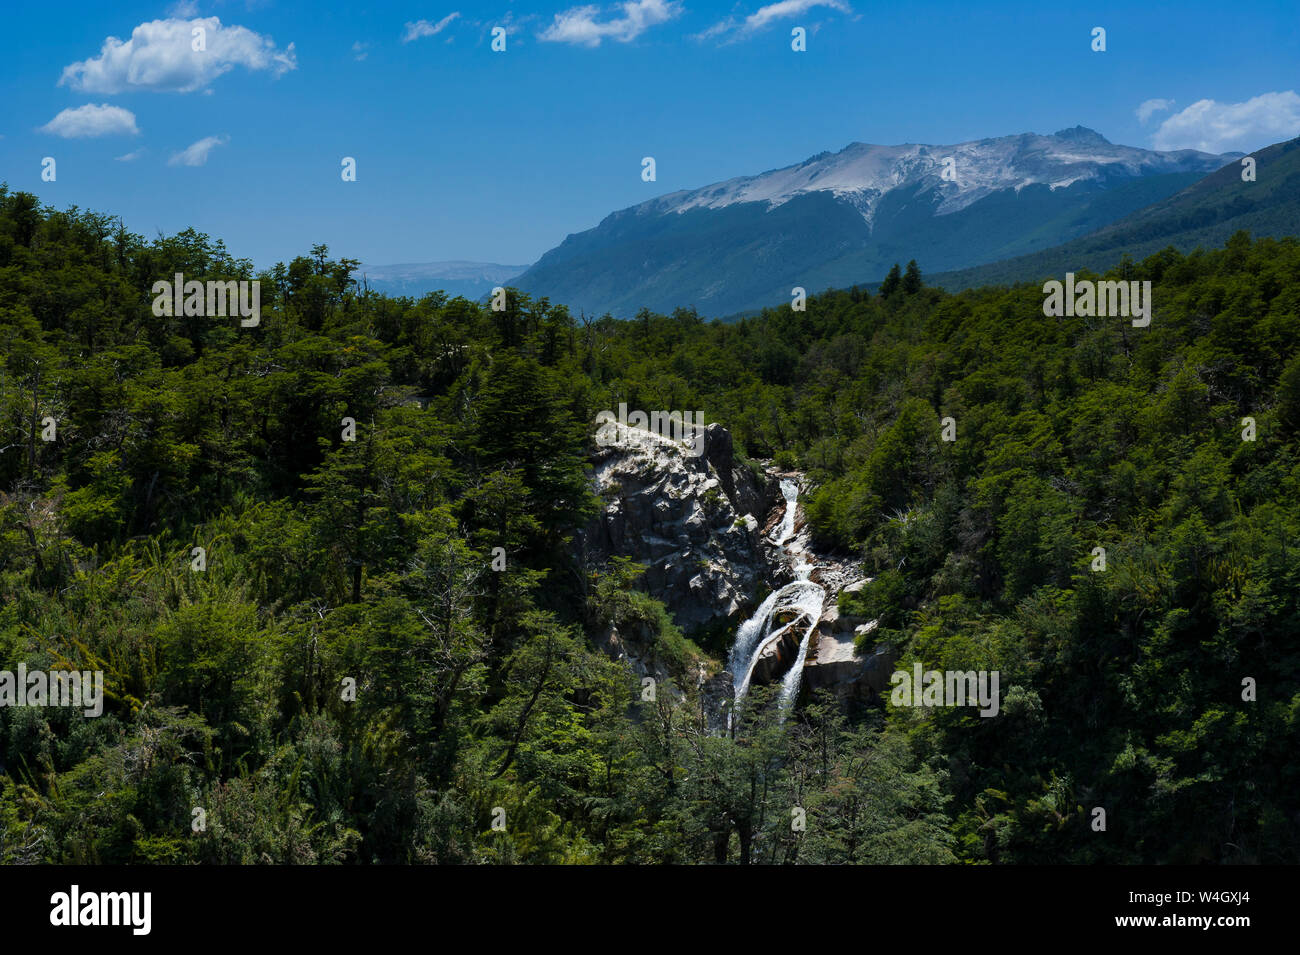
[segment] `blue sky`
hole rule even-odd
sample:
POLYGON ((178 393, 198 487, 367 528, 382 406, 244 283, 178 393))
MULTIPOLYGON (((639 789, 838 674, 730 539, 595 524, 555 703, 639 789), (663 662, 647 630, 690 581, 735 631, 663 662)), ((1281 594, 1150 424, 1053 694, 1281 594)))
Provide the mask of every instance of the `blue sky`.
POLYGON ((855 0, 717 3, 632 0, 612 4, 383 2, 334 4, 242 2, 11 4, 0 44, 0 179, 60 208, 74 205, 122 216, 128 228, 149 237, 194 225, 263 268, 326 242, 333 253, 375 264, 463 259, 523 265, 610 212, 663 193, 784 166, 852 142, 947 144, 992 136, 1087 125, 1116 142, 1149 147, 1248 150, 1300 134, 1300 16, 1292 0, 1266 3, 1075 4, 871 3, 855 0), (806 53, 790 50, 794 26, 808 30, 806 53), (643 156, 656 157, 657 182, 641 181, 643 156), (356 182, 339 178, 344 155, 357 160, 356 182), (506 28, 506 52, 491 50, 493 26, 506 28), (55 158, 57 181, 41 181, 41 161, 55 158), (1106 52, 1093 52, 1091 30, 1106 28, 1106 52), (204 27, 205 51, 191 50, 194 25, 204 27))

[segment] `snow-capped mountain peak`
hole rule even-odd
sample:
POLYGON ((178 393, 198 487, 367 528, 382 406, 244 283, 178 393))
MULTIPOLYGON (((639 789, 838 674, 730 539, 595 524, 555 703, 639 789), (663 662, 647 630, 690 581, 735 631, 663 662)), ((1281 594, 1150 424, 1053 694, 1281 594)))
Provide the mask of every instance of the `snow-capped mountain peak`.
POLYGON ((795 165, 752 176, 739 177, 694 190, 675 192, 643 204, 637 209, 646 213, 686 212, 695 209, 719 209, 739 203, 766 202, 771 209, 807 193, 828 192, 852 205, 871 225, 881 197, 892 190, 915 184, 936 192, 935 215, 955 213, 993 192, 1041 183, 1054 189, 1105 176, 1130 177, 1208 169, 1231 160, 1232 154, 1219 157, 1190 150, 1160 152, 1113 144, 1091 129, 1078 126, 1046 136, 1031 133, 945 145, 908 144, 887 146, 853 143, 836 153, 825 152, 795 165))
POLYGON ((1115 144, 1089 128, 1075 127, 1047 135, 1028 133, 942 145, 853 143, 835 153, 824 152, 791 166, 671 193, 609 214, 596 227, 569 236, 517 279, 517 287, 587 311, 633 315, 643 306, 668 312, 687 303, 713 315, 728 315, 778 302, 795 288, 822 289, 880 281, 894 264, 914 258, 925 272, 959 269, 1028 254, 1069 241, 1178 193, 1235 158, 1192 151, 1160 152, 1115 144))

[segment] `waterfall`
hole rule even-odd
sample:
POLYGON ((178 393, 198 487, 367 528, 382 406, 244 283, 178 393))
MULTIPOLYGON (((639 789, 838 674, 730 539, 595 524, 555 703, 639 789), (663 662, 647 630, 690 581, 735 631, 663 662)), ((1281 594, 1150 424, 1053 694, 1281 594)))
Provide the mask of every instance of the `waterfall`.
POLYGON ((798 484, 790 479, 781 479, 780 486, 786 505, 785 510, 775 543, 781 546, 783 552, 785 542, 793 537, 796 517, 796 508, 798 493, 798 484))
POLYGON ((801 646, 801 657, 806 650, 807 642, 820 616, 824 593, 819 585, 806 581, 797 581, 786 585, 771 594, 755 614, 740 627, 729 665, 735 684, 735 699, 738 704, 748 691, 754 667, 763 649, 771 643, 782 638, 788 630, 802 619, 808 621, 801 646), (772 618, 784 610, 797 613, 795 620, 772 629, 772 618))
POLYGON ((789 479, 781 479, 780 486, 786 505, 781 525, 773 541, 777 545, 782 558, 791 565, 797 581, 805 581, 809 579, 814 566, 807 562, 802 553, 788 550, 786 544, 794 536, 798 491, 798 483, 789 479))
MULTIPOLYGON (((741 625, 729 657, 728 668, 733 677, 733 681, 738 678, 743 679, 745 688, 747 688, 749 672, 756 657, 760 642, 765 642, 769 634, 770 623, 777 601, 786 587, 769 594, 755 613, 741 625)), ((735 696, 740 699, 744 691, 738 683, 735 696)))
POLYGON ((783 715, 798 693, 810 639, 821 615, 825 594, 821 586, 809 580, 812 567, 801 555, 788 549, 787 544, 794 536, 798 491, 797 481, 782 478, 780 485, 785 502, 785 511, 780 525, 769 539, 777 546, 782 559, 791 565, 797 579, 770 594, 754 614, 740 626, 729 658, 728 668, 733 678, 735 707, 739 705, 749 689, 754 667, 764 648, 775 641, 782 639, 790 628, 803 624, 803 631, 796 659, 782 680, 780 695, 781 710, 783 715), (774 617, 792 611, 794 619, 773 629, 774 617))
POLYGON ((780 704, 783 714, 794 701, 800 688, 803 670, 812 633, 816 627, 820 616, 824 596, 819 590, 817 598, 816 610, 810 617, 808 626, 800 643, 796 658, 794 662, 783 678, 780 696, 780 704))

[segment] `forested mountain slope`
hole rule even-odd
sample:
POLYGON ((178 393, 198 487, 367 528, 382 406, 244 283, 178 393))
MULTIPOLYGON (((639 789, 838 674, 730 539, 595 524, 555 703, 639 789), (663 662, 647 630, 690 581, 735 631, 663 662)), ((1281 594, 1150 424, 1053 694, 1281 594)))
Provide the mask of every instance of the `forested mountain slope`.
POLYGON ((1281 237, 1295 234, 1300 219, 1300 138, 1272 145, 1253 154, 1254 168, 1247 169, 1239 162, 1230 163, 1172 196, 1133 213, 1090 234, 1043 251, 971 268, 932 276, 934 283, 953 291, 982 285, 1034 280, 1077 268, 1105 269, 1125 255, 1142 258, 1171 246, 1187 254, 1197 248, 1218 248, 1236 231, 1245 230, 1258 237, 1281 237))

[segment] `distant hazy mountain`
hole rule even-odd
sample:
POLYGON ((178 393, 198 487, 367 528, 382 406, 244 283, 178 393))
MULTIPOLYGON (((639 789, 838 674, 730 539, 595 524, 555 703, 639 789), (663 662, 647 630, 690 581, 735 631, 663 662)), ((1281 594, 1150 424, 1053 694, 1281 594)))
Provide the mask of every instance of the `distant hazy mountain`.
POLYGON ((956 269, 1037 251, 1085 234, 1185 188, 1233 158, 1194 151, 1159 152, 1112 144, 1093 130, 1077 127, 1048 136, 1023 134, 945 146, 853 144, 837 153, 823 153, 795 166, 731 180, 696 190, 675 192, 609 215, 596 228, 568 237, 511 284, 587 312, 629 315, 644 305, 659 312, 691 304, 707 315, 724 315, 788 301, 794 285, 813 291, 879 281, 893 262, 915 258, 925 272, 956 269))
POLYGON ((1103 272, 1117 262, 1124 253, 1138 260, 1171 245, 1186 253, 1197 247, 1218 248, 1237 230, 1246 230, 1256 237, 1300 235, 1300 137, 1251 154, 1256 161, 1255 181, 1242 181, 1243 168, 1239 160, 1213 173, 1180 192, 1079 239, 1037 253, 974 268, 926 277, 926 281, 954 290, 981 285, 1035 280, 1085 268, 1103 272))
POLYGON ((527 269, 528 265, 507 265, 462 261, 444 261, 431 263, 361 266, 354 276, 360 281, 364 280, 373 290, 394 296, 420 297, 431 291, 444 290, 450 297, 461 296, 474 301, 491 292, 492 287, 508 284, 527 269))

